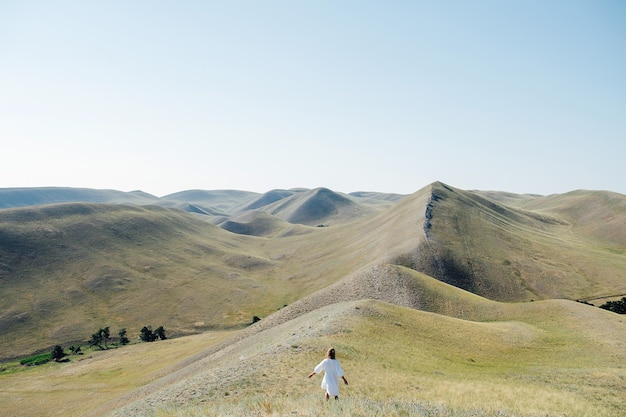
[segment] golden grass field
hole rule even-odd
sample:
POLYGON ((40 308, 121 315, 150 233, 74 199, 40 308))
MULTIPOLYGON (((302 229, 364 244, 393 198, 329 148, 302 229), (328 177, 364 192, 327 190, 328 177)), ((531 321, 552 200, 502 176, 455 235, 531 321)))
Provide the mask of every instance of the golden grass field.
MULTIPOLYGON (((178 416, 234 415, 277 416, 359 415, 476 416, 626 416, 626 322, 623 316, 572 300, 599 302, 626 294, 626 232, 626 197, 606 192, 580 192, 544 197, 462 191, 437 182, 390 206, 368 206, 367 214, 343 220, 326 228, 296 225, 262 216, 237 217, 250 223, 244 230, 262 230, 258 236, 233 234, 194 215, 166 208, 78 204, 48 206, 0 211, 0 241, 15 244, 0 246, 0 357, 0 398, 3 416, 93 416, 116 415, 178 416), (15 359, 59 343, 67 346, 84 341, 99 327, 127 328, 134 342, 142 325, 163 326, 176 338, 71 356, 70 361, 23 368, 15 359), (341 387, 341 401, 325 403, 319 377, 305 378, 329 346, 334 346, 351 385, 341 387), (250 326, 253 314, 263 319, 250 326)), ((288 214, 302 216, 301 206, 290 206, 288 214)))
POLYGON ((123 405, 115 415, 203 416, 208 415, 322 415, 331 407, 335 415, 389 415, 418 406, 440 413, 422 415, 472 415, 479 410, 487 415, 560 416, 616 416, 624 410, 623 393, 626 388, 626 324, 620 316, 577 303, 562 301, 548 301, 510 305, 488 302, 479 308, 485 312, 492 307, 499 319, 494 321, 472 321, 409 309, 371 299, 330 305, 211 353, 210 348, 225 339, 230 333, 208 333, 149 344, 140 344, 104 352, 96 352, 67 364, 51 364, 0 376, 3 411, 13 416, 58 415, 104 415, 123 405), (318 378, 309 381, 306 376, 323 355, 328 346, 335 346, 350 385, 341 387, 340 404, 325 404, 318 378), (385 410, 383 414, 372 414, 376 409, 385 410), (131 393, 142 386, 137 395, 131 393))

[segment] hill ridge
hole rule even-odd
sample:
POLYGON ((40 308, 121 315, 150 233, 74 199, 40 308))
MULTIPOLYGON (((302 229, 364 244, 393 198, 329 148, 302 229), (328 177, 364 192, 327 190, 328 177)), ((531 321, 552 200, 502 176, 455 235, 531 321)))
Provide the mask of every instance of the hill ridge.
POLYGON ((106 411, 115 410, 114 415, 140 415, 157 404, 172 401, 190 391, 201 397, 208 397, 213 389, 224 389, 236 374, 239 380, 260 367, 268 358, 289 354, 293 347, 303 344, 305 339, 345 332, 348 327, 344 318, 352 316, 377 316, 381 314, 380 306, 386 304, 434 315, 432 320, 441 320, 447 317, 470 325, 494 326, 494 323, 501 323, 500 337, 513 344, 532 344, 552 328, 554 324, 540 324, 544 311, 560 312, 561 327, 571 315, 582 316, 598 321, 601 325, 585 328, 575 321, 569 324, 573 333, 592 341, 599 337, 615 349, 626 346, 626 338, 613 336, 626 326, 620 320, 612 320, 607 328, 605 318, 614 318, 610 313, 565 300, 510 304, 492 301, 445 284, 410 269, 394 265, 383 265, 345 279, 334 285, 302 299, 237 334, 232 338, 181 363, 174 369, 169 369, 164 377, 126 396, 106 405, 92 415, 99 415, 106 411), (401 283, 391 288, 375 283, 382 276, 387 276, 390 270, 401 283), (403 295, 398 292, 399 287, 408 293, 403 295))
MULTIPOLYGON (((525 301, 555 298, 598 300, 626 293, 624 249, 616 232, 604 241, 592 226, 593 214, 572 209, 584 197, 603 220, 608 217, 615 230, 624 216, 623 197, 613 195, 608 206, 593 193, 545 197, 524 197, 519 206, 503 205, 476 192, 459 190, 442 183, 433 183, 381 210, 327 228, 290 224, 263 211, 243 213, 218 227, 205 220, 207 216, 154 205, 145 206, 92 203, 67 203, 0 210, 0 311, 0 324, 9 336, 0 343, 0 358, 47 348, 62 340, 76 340, 87 336, 105 320, 112 326, 127 327, 131 332, 157 318, 177 335, 245 325, 253 315, 266 316, 275 309, 334 285, 351 276, 380 268, 382 281, 396 276, 393 270, 380 265, 396 265, 406 267, 468 291, 498 301, 525 301), (135 305, 133 298, 155 299, 160 293, 169 295, 159 310, 154 302, 143 307, 135 305), (232 227, 249 228, 249 234, 235 234, 223 229, 232 227), (28 331, 38 326, 47 328, 45 339, 28 331)), ((311 191, 298 190, 303 201, 311 191)), ((417 301, 405 300, 403 306, 417 301)))

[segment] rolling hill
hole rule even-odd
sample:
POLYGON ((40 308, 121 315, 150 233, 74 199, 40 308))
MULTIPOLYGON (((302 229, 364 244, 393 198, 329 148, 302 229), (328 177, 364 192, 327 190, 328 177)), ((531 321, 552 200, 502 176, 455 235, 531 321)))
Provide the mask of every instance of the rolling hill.
POLYGON ((445 409, 428 405, 444 403, 459 416, 537 416, 554 415, 611 417, 622 412, 626 353, 626 322, 618 315, 580 303, 564 300, 550 300, 527 303, 499 303, 456 288, 404 267, 388 265, 377 271, 403 283, 393 288, 372 285, 377 276, 341 284, 352 290, 350 294, 333 287, 319 291, 242 330, 228 334, 212 332, 151 344, 134 345, 120 350, 106 351, 80 361, 16 375, 0 393, 4 410, 14 416, 37 415, 189 415, 287 415, 316 416, 329 411, 317 393, 319 382, 307 380, 306 375, 329 345, 335 346, 351 385, 342 388, 341 408, 333 412, 338 415, 382 415, 401 415, 406 401, 422 400, 410 415, 448 415, 445 409), (399 288, 420 300, 410 308, 397 305, 399 288))
POLYGON ((367 209, 327 189, 299 191, 267 205, 271 211, 245 211, 233 220, 220 223, 227 231, 204 220, 207 216, 156 206, 79 203, 55 204, 0 210, 0 324, 6 336, 0 342, 0 357, 6 358, 46 348, 58 341, 81 340, 102 326, 124 327, 133 332, 144 325, 160 323, 177 335, 209 329, 244 326, 253 315, 265 316, 282 306, 382 264, 402 265, 442 281, 496 301, 525 301, 557 298, 595 300, 626 294, 626 264, 624 234, 607 232, 607 220, 615 230, 624 222, 626 197, 604 192, 577 192, 560 196, 522 197, 518 205, 505 205, 478 192, 463 191, 437 182, 390 206, 363 214, 367 209), (339 201, 334 218, 354 214, 355 221, 346 220, 330 227, 310 227, 299 222, 316 224, 331 203, 339 201), (45 336, 33 330, 45 329, 45 336))
POLYGON ((115 190, 99 190, 83 188, 55 187, 41 187, 39 188, 8 188, 0 189, 0 209, 7 208, 13 208, 39 205, 74 202, 112 203, 115 204, 154 204, 159 198, 140 191, 127 192, 123 192, 115 190))
MULTIPOLYGON (((499 386, 505 391, 495 405, 515 410, 514 388, 543 400, 538 407, 516 398, 523 412, 539 412, 542 406, 556 414, 563 403, 554 399, 562 394, 573 406, 600 414, 620 407, 612 398, 623 386, 626 339, 622 317, 573 300, 597 303, 626 295, 626 196, 604 191, 579 191, 553 196, 519 195, 504 192, 460 190, 437 181, 408 196, 368 193, 341 194, 327 189, 274 190, 268 193, 189 191, 142 204, 81 201, 0 209, 0 358, 5 360, 61 344, 81 342, 100 327, 125 328, 134 336, 143 325, 163 326, 174 336, 229 331, 229 338, 191 352, 171 341, 170 349, 180 350, 181 358, 149 381, 144 379, 89 404, 94 413, 142 413, 155 404, 166 408, 182 397, 185 404, 217 400, 217 392, 240 399, 263 394, 253 387, 268 385, 267 375, 310 366, 329 343, 338 344, 355 373, 376 377, 360 358, 385 358, 385 352, 396 350, 383 365, 372 365, 387 380, 402 381, 415 389, 402 388, 400 398, 425 398, 461 407, 475 395, 486 400, 489 389, 499 386), (475 384, 456 400, 449 399, 467 377, 475 384), (401 360, 415 356, 416 365, 403 366, 401 360), (604 385, 601 374, 616 382, 604 385), (581 399, 567 396, 565 392, 577 392, 581 399), (263 319, 250 327, 253 315, 263 319)), ((376 394, 374 381, 354 389, 362 396, 382 399, 384 390, 376 394)), ((309 390, 303 380, 284 391, 295 398, 309 390)), ((87 409, 77 405, 76 415, 86 415, 87 409)))
MULTIPOLYGON (((386 298, 384 288, 379 295, 367 284, 367 299, 356 292, 340 301, 335 297, 329 304, 319 304, 305 313, 288 307, 275 315, 283 318, 260 328, 252 327, 218 347, 213 347, 168 372, 166 376, 99 409, 94 415, 115 410, 113 415, 141 415, 157 407, 165 408, 185 398, 185 403, 223 401, 224 392, 234 397, 229 401, 240 401, 257 396, 272 398, 272 391, 285 390, 285 397, 304 398, 311 389, 304 376, 327 346, 334 345, 343 353, 341 359, 356 387, 351 395, 378 399, 419 397, 447 403, 461 409, 476 402, 472 395, 490 396, 500 409, 520 409, 541 415, 578 409, 589 415, 603 415, 603 410, 619 411, 622 407, 618 385, 604 391, 605 380, 618 380, 626 374, 623 365, 626 355, 626 323, 616 315, 574 302, 558 300, 513 304, 494 302, 449 286, 424 275, 401 267, 389 267, 413 283, 412 295, 429 294, 419 302, 424 310, 403 307, 375 299, 386 298), (277 368, 285 373, 272 382, 269 377, 277 368)), ((299 406, 289 402, 290 412, 299 406)), ((329 298, 327 293, 312 298, 329 298)))
POLYGON ((427 223, 427 233, 434 260, 434 269, 417 269, 444 281, 492 299, 507 301, 553 298, 582 299, 598 299, 626 292, 624 277, 625 258, 624 223, 626 212, 626 198, 621 195, 599 191, 572 193, 586 195, 586 200, 593 203, 581 208, 579 198, 573 199, 571 193, 558 196, 523 198, 519 207, 501 204, 478 193, 458 190, 443 184, 435 184, 429 208, 429 219, 427 223), (606 233, 608 213, 615 218, 612 233, 606 233))

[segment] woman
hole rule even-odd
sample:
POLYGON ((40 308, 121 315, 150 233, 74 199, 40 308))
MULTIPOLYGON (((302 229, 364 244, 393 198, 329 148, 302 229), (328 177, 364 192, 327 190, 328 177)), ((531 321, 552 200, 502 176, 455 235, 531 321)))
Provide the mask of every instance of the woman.
POLYGON ((332 395, 337 401, 339 393, 339 379, 340 377, 347 386, 348 382, 344 376, 344 373, 340 365, 338 360, 335 359, 335 348, 331 348, 327 351, 326 358, 315 367, 313 372, 308 375, 308 379, 312 377, 323 370, 325 373, 322 381, 321 388, 325 390, 325 397, 327 401, 332 395))

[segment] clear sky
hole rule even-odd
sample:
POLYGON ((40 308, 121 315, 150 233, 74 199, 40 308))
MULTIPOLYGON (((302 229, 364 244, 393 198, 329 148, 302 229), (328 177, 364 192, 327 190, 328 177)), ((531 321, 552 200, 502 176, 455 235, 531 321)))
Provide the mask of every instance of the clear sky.
POLYGON ((411 193, 437 180, 459 188, 549 194, 581 189, 604 189, 626 194, 626 2, 621 0, 399 1, 81 1, 0 1, 0 187, 64 186, 144 191, 158 196, 189 189, 233 189, 262 192, 277 188, 326 187, 340 192, 367 191, 411 193))

